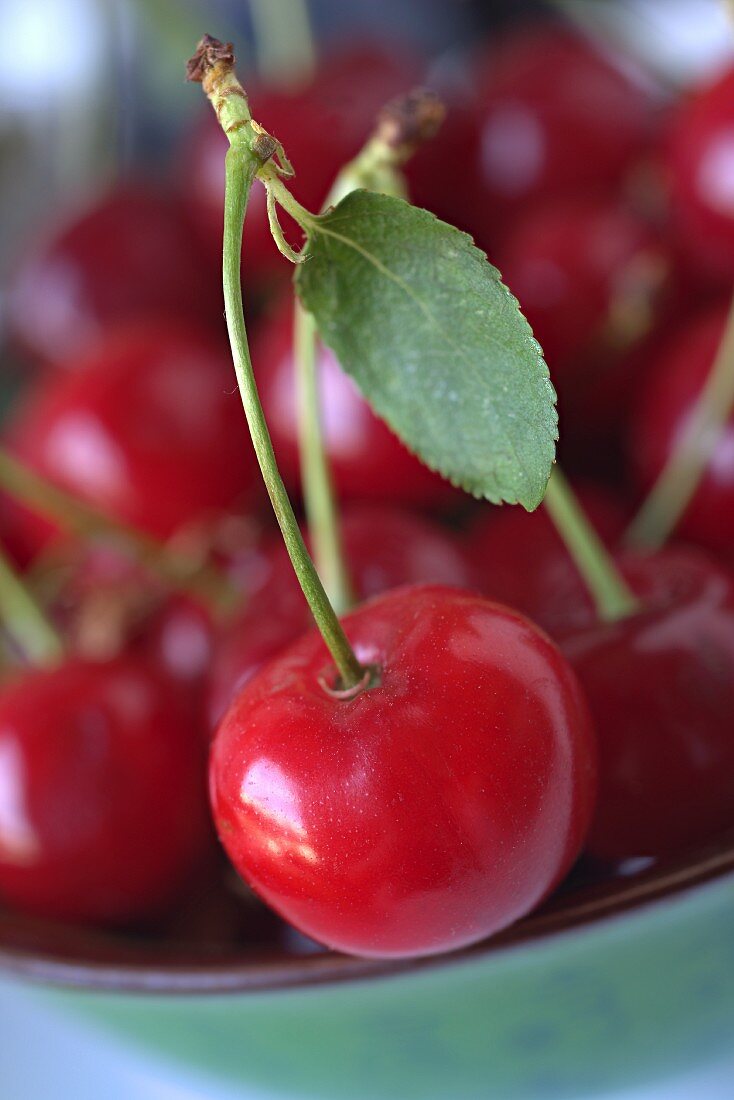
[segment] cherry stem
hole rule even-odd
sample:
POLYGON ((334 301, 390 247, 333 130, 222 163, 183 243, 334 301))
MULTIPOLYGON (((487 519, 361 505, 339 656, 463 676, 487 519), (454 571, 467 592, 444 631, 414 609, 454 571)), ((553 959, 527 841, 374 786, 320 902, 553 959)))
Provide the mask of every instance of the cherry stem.
MULTIPOLYGON (((307 523, 313 545, 316 564, 332 603, 340 613, 352 606, 354 597, 344 553, 332 476, 324 444, 317 364, 317 331, 315 320, 296 299, 294 310, 294 354, 298 397, 301 474, 307 523)), ((444 106, 432 92, 418 89, 391 102, 381 111, 374 131, 358 155, 340 170, 321 209, 326 211, 355 189, 363 188, 405 198, 408 192, 400 168, 420 145, 434 136, 444 119, 444 106)), ((269 186, 268 197, 275 202, 275 194, 269 186)))
POLYGON ((307 0, 250 0, 250 12, 255 37, 257 68, 261 76, 267 83, 286 87, 306 83, 313 77, 316 67, 316 51, 307 0))
POLYGON ((305 544, 280 474, 256 385, 250 356, 244 319, 240 275, 243 227, 250 189, 261 163, 245 141, 238 139, 237 131, 226 157, 223 268, 223 283, 226 319, 238 385, 253 444, 270 500, 296 574, 317 625, 338 669, 341 686, 348 689, 362 682, 365 672, 352 649, 325 591, 305 544))
POLYGON ((4 552, 0 549, 0 616, 7 631, 28 660, 34 665, 45 666, 56 664, 62 659, 64 651, 63 643, 56 629, 11 564, 4 552))
POLYGON ((230 142, 225 161, 224 237, 223 244, 223 287, 226 319, 237 381, 254 448, 270 500, 295 572, 320 632, 338 670, 340 688, 345 690, 364 684, 367 670, 361 666, 332 607, 305 544, 279 471, 254 377, 244 318, 241 283, 242 236, 250 191, 256 175, 282 194, 281 204, 298 210, 297 220, 304 227, 314 226, 315 218, 291 197, 282 184, 279 176, 293 174, 281 145, 252 120, 246 94, 235 75, 233 47, 205 35, 187 66, 187 78, 201 83, 230 142))
POLYGON ((686 422, 680 440, 628 530, 626 540, 630 545, 652 550, 660 548, 673 532, 694 495, 709 461, 714 447, 734 407, 734 298, 729 311, 723 335, 704 386, 686 422))
POLYGON ((629 616, 637 610, 638 603, 617 568, 612 558, 583 511, 560 469, 554 466, 546 492, 544 503, 551 518, 578 570, 595 604, 600 621, 612 621, 629 616))
POLYGON ((299 414, 299 447, 306 519, 312 542, 316 565, 332 605, 337 613, 343 613, 354 604, 354 596, 345 558, 330 466, 325 452, 317 372, 317 333, 314 319, 296 299, 294 307, 294 357, 296 369, 297 403, 299 414))
POLYGON ((113 541, 118 543, 165 583, 190 595, 217 616, 231 614, 239 607, 242 596, 221 573, 163 545, 154 539, 108 516, 44 479, 4 449, 0 447, 0 488, 24 505, 84 539, 113 541))

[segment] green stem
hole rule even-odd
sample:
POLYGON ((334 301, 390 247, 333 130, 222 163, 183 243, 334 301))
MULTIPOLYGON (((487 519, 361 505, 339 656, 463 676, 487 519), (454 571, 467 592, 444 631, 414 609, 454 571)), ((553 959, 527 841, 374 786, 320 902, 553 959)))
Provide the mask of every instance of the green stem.
POLYGON ((5 554, 0 550, 0 616, 7 631, 30 662, 39 666, 56 664, 63 658, 63 646, 60 636, 43 611, 13 568, 5 554))
POLYGON ((264 169, 257 174, 267 184, 279 204, 299 225, 304 232, 318 231, 318 215, 314 215, 295 199, 280 177, 269 165, 265 165, 264 169))
POLYGON ((257 65, 260 74, 268 83, 286 86, 305 84, 313 77, 316 67, 316 52, 307 0, 250 0, 250 9, 255 37, 257 65))
POLYGON ((629 528, 626 538, 629 544, 655 550, 664 544, 675 528, 692 499, 711 456, 712 451, 734 407, 734 302, 733 298, 720 345, 704 386, 683 430, 682 437, 629 528))
MULTIPOLYGON (((341 538, 339 520, 330 468, 324 446, 317 366, 317 331, 315 322, 296 299, 294 315, 294 349, 299 417, 299 444, 305 511, 319 573, 338 612, 342 612, 353 604, 353 596, 341 538)), ((419 90, 392 102, 379 115, 374 132, 356 157, 341 168, 321 209, 326 211, 355 189, 364 188, 407 199, 407 189, 401 167, 421 144, 433 136, 443 120, 444 107, 431 92, 419 90)), ((274 205, 276 198, 274 189, 268 186, 268 198, 274 205)))
POLYGON ((546 492, 544 503, 555 526, 585 583, 594 601, 600 621, 614 621, 634 613, 637 608, 637 602, 617 569, 611 556, 584 514, 567 482, 558 467, 554 467, 546 492))
POLYGON ((279 472, 257 389, 251 362, 244 319, 240 275, 243 225, 250 189, 261 164, 246 143, 246 135, 241 140, 235 136, 226 157, 223 274, 225 312, 238 386, 256 454, 271 502, 296 574, 323 638, 333 657, 343 688, 354 689, 364 680, 366 673, 356 658, 337 616, 328 599, 306 547, 279 472))
MULTIPOLYGON (((314 318, 304 309, 296 297, 294 308, 294 356, 299 417, 299 446, 304 504, 308 528, 312 539, 316 564, 332 603, 338 612, 342 613, 354 604, 354 595, 345 558, 332 477, 324 443, 317 365, 318 334, 314 318)), ((361 162, 359 156, 339 173, 324 204, 325 210, 357 187, 367 185, 359 167, 361 162)), ((363 154, 373 147, 369 142, 363 154)))
POLYGON ((160 544, 154 539, 119 522, 47 481, 6 451, 0 447, 0 487, 25 506, 84 539, 101 539, 117 542, 154 574, 173 587, 189 594, 217 615, 230 613, 238 607, 241 596, 222 574, 210 567, 202 566, 160 544))
POLYGON ((314 318, 296 300, 294 310, 294 356, 296 367, 297 401, 299 413, 299 446, 306 518, 312 541, 316 565, 332 604, 338 614, 353 606, 354 598, 345 559, 330 467, 325 453, 317 371, 317 333, 314 318))

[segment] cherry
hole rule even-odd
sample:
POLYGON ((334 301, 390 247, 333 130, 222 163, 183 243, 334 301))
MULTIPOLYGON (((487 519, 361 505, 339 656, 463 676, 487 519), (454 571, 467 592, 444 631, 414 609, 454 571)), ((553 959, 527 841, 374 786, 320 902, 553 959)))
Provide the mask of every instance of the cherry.
MULTIPOLYGON (((292 187, 293 195, 309 209, 318 210, 341 167, 356 155, 373 127, 376 113, 386 101, 415 84, 420 69, 416 61, 404 52, 364 43, 344 46, 325 59, 313 82, 287 91, 248 85, 248 95, 252 113, 283 145, 288 157, 297 168, 292 187)), ((208 109, 187 139, 182 153, 185 202, 200 233, 203 247, 221 252, 224 190, 224 156, 228 142, 212 111, 208 109)), ((267 221, 265 192, 258 182, 251 192, 244 236, 244 277, 257 281, 252 289, 259 290, 269 281, 289 273, 272 240, 267 221)), ((280 218, 288 238, 297 246, 300 236, 293 222, 285 215, 280 218)))
MULTIPOLYGON (((226 349, 214 337, 190 325, 158 323, 118 331, 91 350, 75 370, 41 379, 12 418, 8 430, 13 451, 33 469, 118 519, 164 539, 185 524, 207 518, 253 494, 257 469, 252 451, 243 436, 238 396, 232 392, 232 365, 226 349)), ((13 536, 26 554, 31 554, 47 541, 52 529, 45 521, 20 510, 14 515, 13 536)))
MULTIPOLYGON (((422 465, 372 411, 350 378, 343 372, 331 350, 320 344, 318 354, 318 364, 324 445, 338 497, 345 500, 368 499, 409 503, 414 505, 445 504, 453 498, 454 492, 448 483, 422 465)), ((292 306, 290 296, 280 299, 270 318, 262 320, 253 342, 252 356, 263 405, 281 472, 289 490, 296 491, 300 484, 298 412, 292 332, 292 306)))
POLYGON ((195 235, 174 200, 142 183, 120 185, 50 231, 24 259, 17 270, 8 293, 8 323, 10 336, 25 352, 42 361, 73 367, 81 360, 77 357, 115 325, 156 318, 187 319, 193 317, 221 325, 220 297, 203 273, 195 235))
POLYGON ((451 88, 444 89, 439 80, 435 88, 447 112, 437 137, 424 143, 410 158, 402 170, 407 182, 410 201, 415 205, 429 210, 443 220, 471 234, 476 230, 479 216, 476 211, 483 209, 483 198, 479 182, 472 172, 462 172, 458 169, 474 156, 478 140, 478 128, 475 105, 469 94, 461 97, 451 88))
POLYGON ((663 161, 669 192, 671 228, 687 260, 702 276, 728 284, 734 276, 734 186, 731 167, 734 156, 734 67, 729 67, 716 79, 682 102, 672 122, 663 161))
MULTIPOLYGON (((517 507, 487 508, 481 511, 468 536, 468 550, 474 562, 478 588, 486 596, 518 609, 554 636, 570 628, 590 625, 596 621, 596 612, 592 598, 546 510, 542 507, 531 514, 517 507)), ((626 523, 625 510, 613 495, 596 486, 582 485, 577 490, 579 500, 588 518, 604 542, 612 546, 621 535, 626 523)))
POLYGON ((547 24, 517 30, 493 46, 479 67, 478 107, 481 125, 477 169, 485 201, 477 213, 477 233, 481 241, 492 240, 506 215, 541 199, 587 193, 595 189, 609 190, 645 148, 653 121, 652 105, 646 92, 584 39, 564 27, 547 24))
POLYGON ((587 391, 593 392, 613 364, 608 361, 650 329, 663 301, 671 263, 661 240, 643 221, 614 198, 576 197, 559 200, 534 209, 510 229, 494 257, 506 283, 518 298, 543 351, 560 398, 561 413, 577 413, 587 391))
POLYGON ((206 730, 206 723, 203 717, 206 706, 207 687, 216 635, 216 624, 211 614, 197 602, 184 594, 173 594, 152 611, 131 641, 133 649, 166 675, 202 717, 201 727, 206 730))
MULTIPOLYGON (((406 584, 431 583, 473 588, 475 579, 471 565, 455 540, 431 521, 405 511, 385 506, 364 504, 345 508, 341 528, 345 556, 356 597, 364 599, 406 584)), ((220 634, 216 643, 210 681, 210 720, 213 729, 231 700, 262 666, 313 624, 283 542, 279 539, 268 548, 259 586, 251 592, 244 614, 220 634)))
POLYGON ((587 845, 590 854, 607 861, 671 853, 707 839, 734 823, 734 741, 731 723, 734 710, 734 578, 698 551, 673 547, 647 557, 628 555, 619 560, 624 576, 643 604, 639 613, 619 621, 588 626, 568 635, 561 643, 586 692, 597 729, 600 748, 599 798, 587 845))
POLYGON ((137 660, 121 659, 103 664, 70 661, 52 670, 27 671, 0 691, 0 896, 12 905, 48 918, 118 924, 156 916, 181 893, 209 846, 201 740, 170 685, 137 660))
MULTIPOLYGON (((714 306, 679 325, 666 337, 662 338, 653 361, 649 366, 633 410, 629 440, 630 462, 641 490, 649 489, 671 456, 711 368, 726 324, 727 306, 714 306)), ((731 416, 712 446, 711 455, 691 501, 678 526, 679 534, 712 550, 731 556, 734 548, 734 416, 731 416)))
POLYGON ((306 636, 269 664, 236 698, 219 728, 210 759, 210 790, 216 826, 232 862, 260 896, 305 934, 336 949, 362 955, 409 956, 455 949, 503 929, 538 904, 565 875, 580 848, 593 806, 596 752, 585 703, 572 673, 554 645, 521 616, 472 595, 439 586, 401 589, 377 598, 344 619, 345 628, 362 663, 378 668, 374 685, 346 699, 331 689, 335 669, 319 635, 306 636))

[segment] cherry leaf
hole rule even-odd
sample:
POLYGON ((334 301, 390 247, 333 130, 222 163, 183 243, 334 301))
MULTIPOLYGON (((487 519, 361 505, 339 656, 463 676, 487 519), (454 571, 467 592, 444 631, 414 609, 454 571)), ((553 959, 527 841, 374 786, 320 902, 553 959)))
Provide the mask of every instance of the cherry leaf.
POLYGON ((308 238, 308 258, 296 272, 296 289, 306 309, 314 315, 321 335, 376 412, 425 464, 468 492, 495 502, 520 503, 530 511, 542 501, 554 458, 557 429, 555 395, 540 348, 518 306, 497 271, 467 235, 396 197, 356 190, 318 220, 308 238))

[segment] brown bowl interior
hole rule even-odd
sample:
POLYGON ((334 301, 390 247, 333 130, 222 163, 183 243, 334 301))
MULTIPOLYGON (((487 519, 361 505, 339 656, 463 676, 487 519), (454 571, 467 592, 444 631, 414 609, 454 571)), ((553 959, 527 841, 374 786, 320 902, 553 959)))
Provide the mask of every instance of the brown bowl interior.
POLYGON ((111 933, 43 921, 0 909, 0 968, 45 982, 99 990, 169 993, 215 993, 284 988, 374 976, 435 965, 531 942, 564 930, 576 928, 695 887, 711 879, 734 874, 734 838, 734 833, 709 845, 624 875, 604 876, 582 865, 545 905, 500 935, 451 956, 404 961, 358 959, 316 948, 286 933, 283 925, 260 904, 242 900, 216 904, 209 912, 210 892, 192 898, 190 910, 162 932, 111 933))

